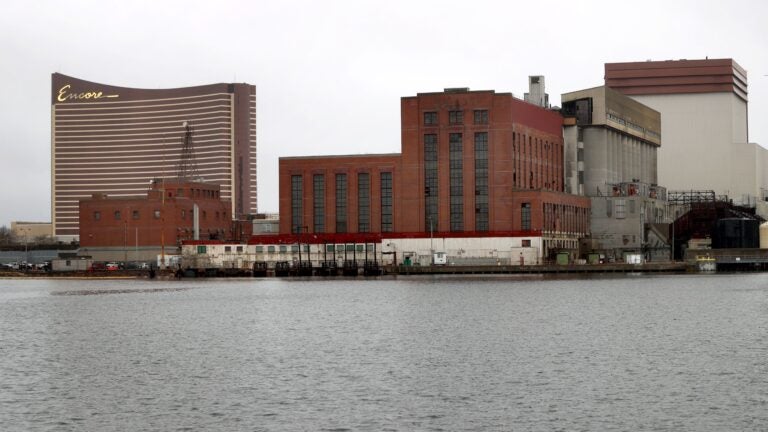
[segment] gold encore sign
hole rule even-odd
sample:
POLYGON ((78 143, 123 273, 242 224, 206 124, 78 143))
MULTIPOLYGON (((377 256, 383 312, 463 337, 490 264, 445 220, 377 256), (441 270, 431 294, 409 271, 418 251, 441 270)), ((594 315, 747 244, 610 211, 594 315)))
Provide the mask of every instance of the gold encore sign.
POLYGON ((116 94, 110 95, 105 95, 100 91, 90 91, 78 93, 70 93, 69 91, 72 86, 68 84, 62 87, 61 87, 58 93, 57 100, 63 102, 70 100, 88 100, 106 98, 116 98, 120 96, 116 94))

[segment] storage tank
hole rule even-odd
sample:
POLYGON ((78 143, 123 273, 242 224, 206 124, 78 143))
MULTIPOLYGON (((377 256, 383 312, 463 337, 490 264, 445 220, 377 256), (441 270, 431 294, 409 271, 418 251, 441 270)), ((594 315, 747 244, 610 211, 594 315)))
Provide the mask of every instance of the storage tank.
POLYGON ((766 223, 761 224, 759 230, 759 247, 762 249, 768 249, 768 222, 764 222, 766 223))
POLYGON ((754 219, 742 218, 725 218, 717 220, 712 247, 715 249, 738 248, 757 248, 760 246, 759 241, 759 221, 754 219))

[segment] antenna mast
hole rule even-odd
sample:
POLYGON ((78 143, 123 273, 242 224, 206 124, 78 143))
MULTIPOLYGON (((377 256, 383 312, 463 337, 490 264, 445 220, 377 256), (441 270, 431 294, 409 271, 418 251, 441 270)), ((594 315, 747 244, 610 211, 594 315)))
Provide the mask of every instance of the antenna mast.
POLYGON ((184 135, 182 139, 182 146, 180 160, 177 169, 177 176, 179 181, 193 181, 196 176, 197 178, 197 168, 195 160, 193 138, 194 130, 190 122, 184 121, 182 125, 184 129, 184 135))

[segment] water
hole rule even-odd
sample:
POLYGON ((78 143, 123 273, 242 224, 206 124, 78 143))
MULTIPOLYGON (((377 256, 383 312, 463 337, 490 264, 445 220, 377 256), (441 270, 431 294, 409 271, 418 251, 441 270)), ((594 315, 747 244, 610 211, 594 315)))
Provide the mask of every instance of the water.
POLYGON ((259 279, 159 281, 61 280, 0 280, 0 431, 202 431, 361 430, 532 431, 653 430, 695 431, 768 429, 768 274, 740 275, 623 276, 559 279, 536 277, 420 277, 373 280, 352 279, 300 280, 259 279))

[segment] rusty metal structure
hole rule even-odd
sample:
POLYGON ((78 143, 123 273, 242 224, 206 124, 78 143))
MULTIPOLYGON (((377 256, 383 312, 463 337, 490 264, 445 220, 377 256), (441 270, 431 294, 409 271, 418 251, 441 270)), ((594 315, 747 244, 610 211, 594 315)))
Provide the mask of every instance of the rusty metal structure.
POLYGON ((683 259, 685 252, 685 245, 692 239, 711 239, 715 237, 718 220, 732 218, 756 220, 763 223, 764 219, 755 213, 755 208, 735 205, 724 195, 716 195, 713 190, 689 190, 687 191, 669 191, 667 196, 670 206, 678 206, 675 214, 679 214, 671 225, 670 234, 674 244, 673 249, 675 259, 683 259))

